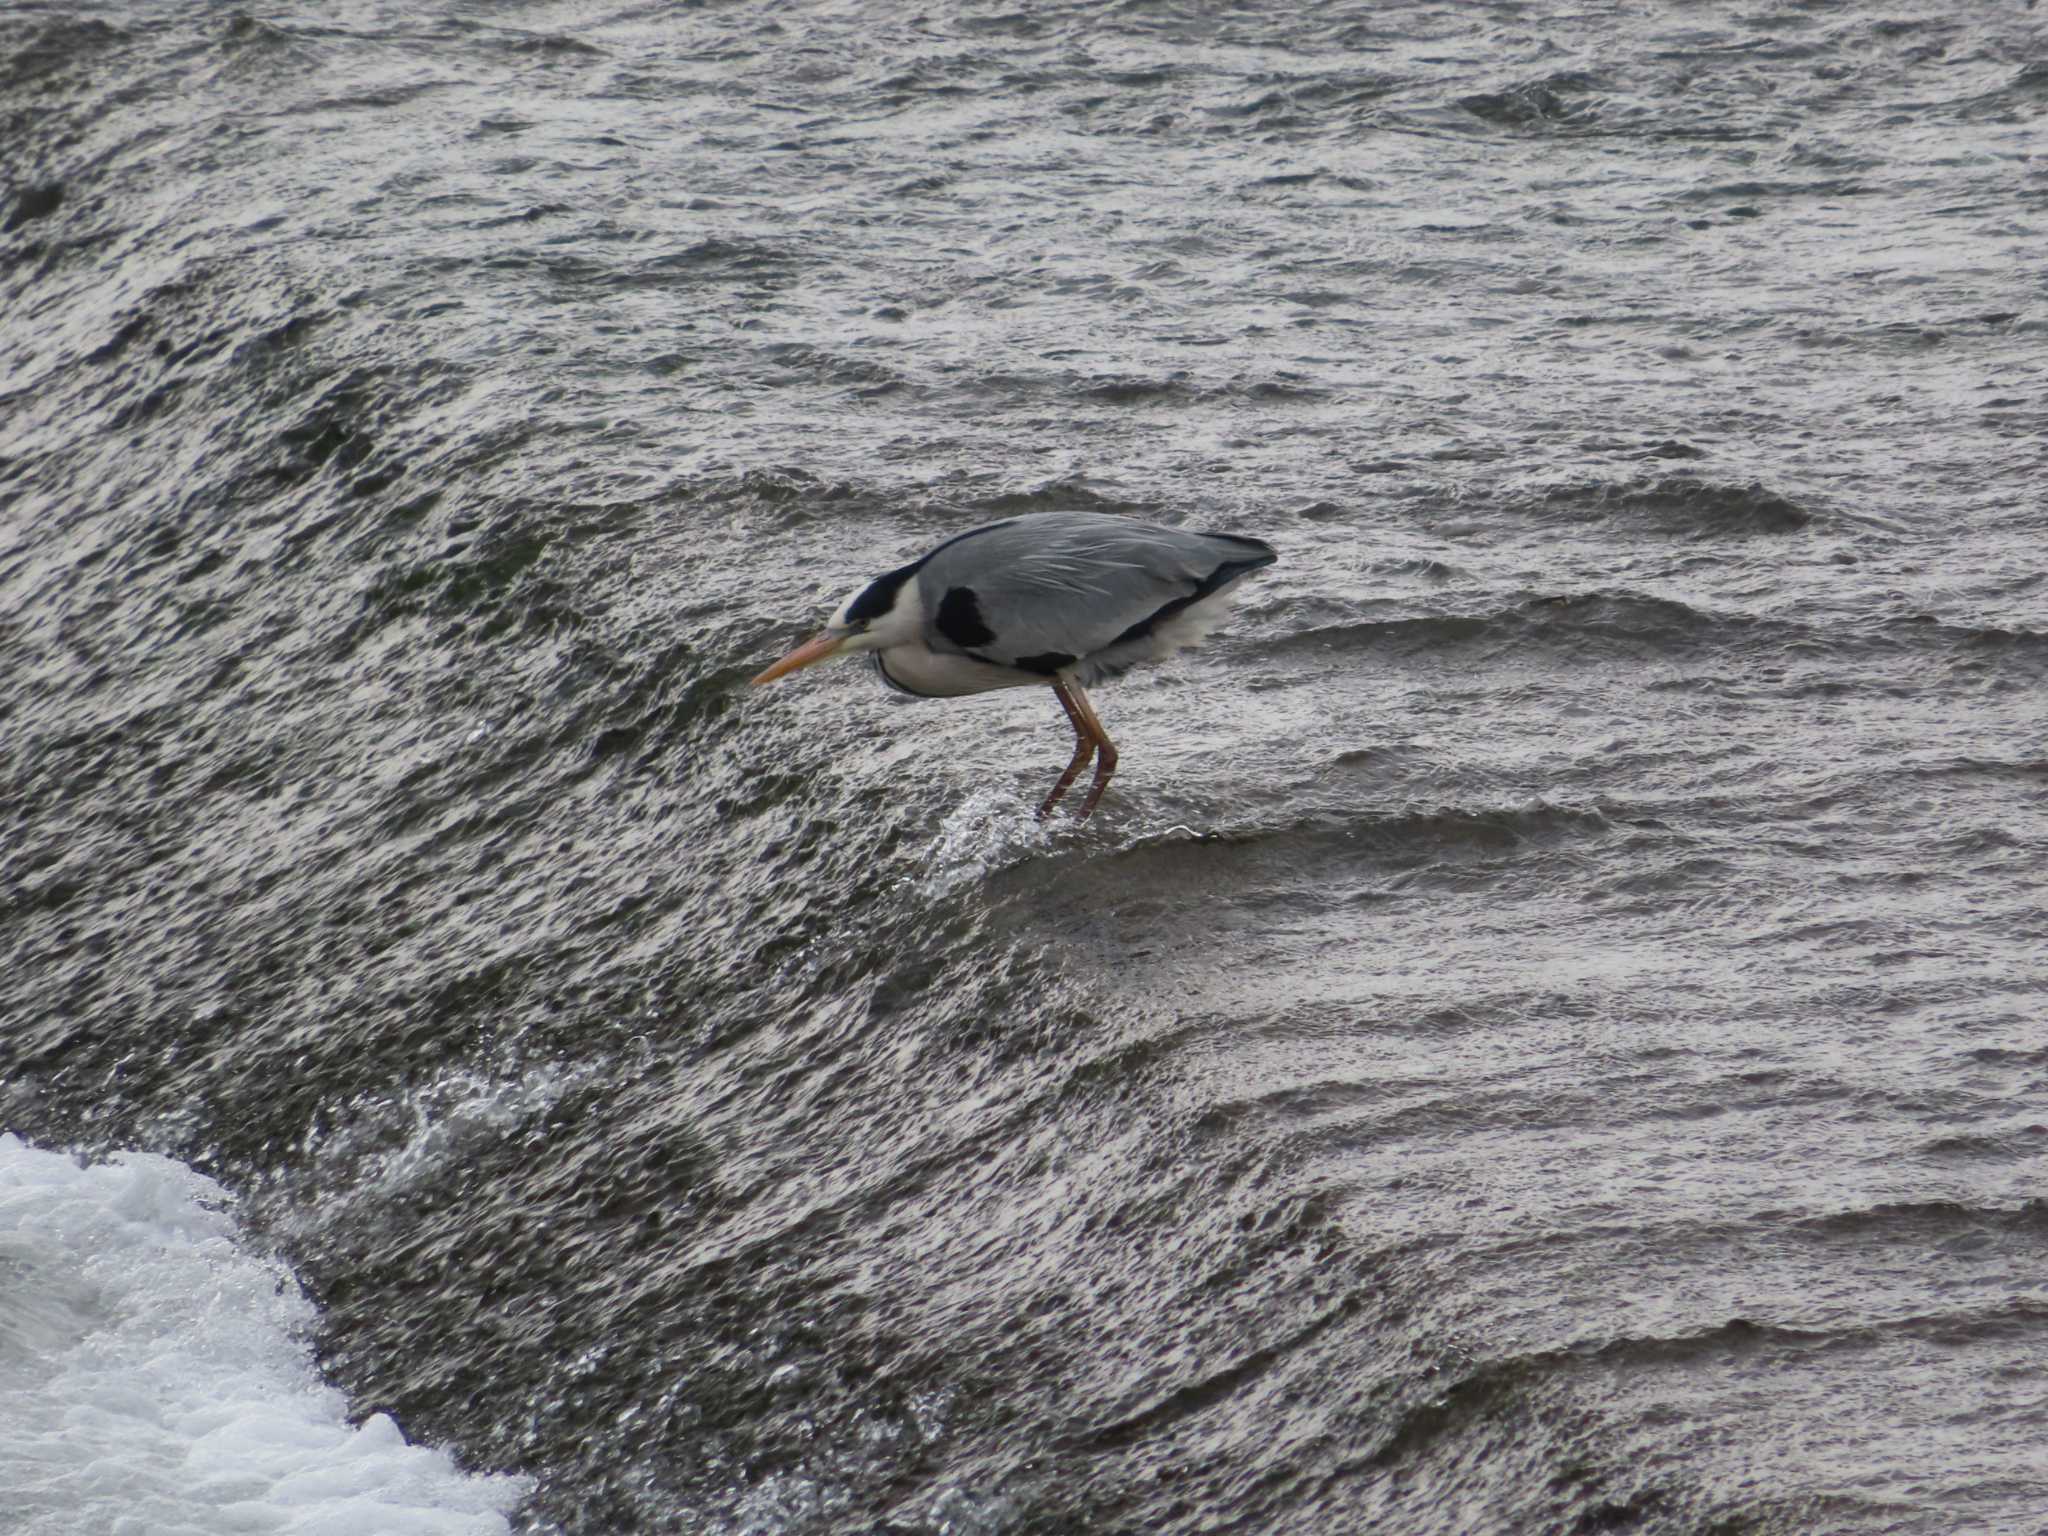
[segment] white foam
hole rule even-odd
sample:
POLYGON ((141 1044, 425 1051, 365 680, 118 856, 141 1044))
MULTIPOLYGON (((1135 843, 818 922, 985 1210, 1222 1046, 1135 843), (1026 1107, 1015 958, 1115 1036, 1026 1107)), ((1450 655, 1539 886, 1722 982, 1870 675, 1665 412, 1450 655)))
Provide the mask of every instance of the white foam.
POLYGON ((973 791, 941 822, 939 830, 920 860, 922 872, 914 884, 926 898, 938 898, 1043 851, 1051 845, 1051 833, 1032 808, 1000 790, 984 787, 973 791))
MULTIPOLYGON (((573 1065, 547 1063, 507 1078, 476 1070, 454 1069, 442 1072, 425 1085, 402 1096, 400 1103, 411 1123, 402 1141, 377 1157, 375 1170, 363 1180, 384 1195, 428 1181, 442 1170, 540 1117, 568 1092, 595 1074, 596 1063, 573 1065)), ((373 1125, 375 1118, 359 1102, 348 1117, 351 1124, 373 1125)))
POLYGON ((257 1180, 249 1192, 252 1203, 277 1230, 301 1235, 330 1225, 355 1203, 383 1201, 445 1175, 497 1143, 515 1137, 536 1150, 545 1142, 545 1112, 600 1070, 599 1061, 577 1063, 546 1062, 510 1073, 484 1065, 448 1067, 413 1087, 362 1093, 324 1108, 294 1146, 290 1159, 257 1180))
POLYGON ((289 1271, 240 1248, 225 1190, 174 1159, 132 1152, 89 1166, 0 1132, 0 1528, 14 1536, 501 1536, 529 1484, 521 1478, 464 1475, 444 1451, 410 1444, 385 1414, 351 1426, 345 1396, 318 1378, 305 1339, 316 1314, 289 1271))

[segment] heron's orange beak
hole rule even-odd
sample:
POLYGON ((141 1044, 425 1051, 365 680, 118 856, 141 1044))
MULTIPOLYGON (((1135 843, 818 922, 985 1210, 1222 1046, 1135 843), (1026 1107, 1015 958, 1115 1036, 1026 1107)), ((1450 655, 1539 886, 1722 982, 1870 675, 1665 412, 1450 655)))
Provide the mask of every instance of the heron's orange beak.
POLYGON ((768 683, 795 671, 831 657, 852 637, 848 634, 834 634, 827 632, 819 635, 789 653, 751 680, 751 684, 756 686, 768 683))

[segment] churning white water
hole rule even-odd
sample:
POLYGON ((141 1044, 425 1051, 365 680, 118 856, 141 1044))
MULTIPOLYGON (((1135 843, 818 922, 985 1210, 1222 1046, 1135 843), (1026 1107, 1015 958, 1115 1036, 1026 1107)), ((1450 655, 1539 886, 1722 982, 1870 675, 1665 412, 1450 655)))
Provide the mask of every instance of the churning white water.
POLYGON ((497 1536, 527 1486, 522 1478, 466 1475, 443 1450, 410 1444, 390 1417, 378 1413, 355 1425, 342 1393, 320 1380, 304 1337, 316 1314, 290 1271, 245 1249, 221 1187, 173 1158, 131 1152, 91 1165, 0 1133, 0 1530, 12 1536, 497 1536))

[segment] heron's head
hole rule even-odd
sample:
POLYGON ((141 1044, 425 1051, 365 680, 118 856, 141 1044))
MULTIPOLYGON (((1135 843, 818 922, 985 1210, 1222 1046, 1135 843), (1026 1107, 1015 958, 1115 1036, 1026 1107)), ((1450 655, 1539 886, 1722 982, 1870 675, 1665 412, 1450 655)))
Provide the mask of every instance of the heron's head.
POLYGON ((874 651, 913 642, 922 631, 923 613, 914 564, 880 577, 849 596, 834 613, 823 632, 796 648, 751 680, 753 685, 764 684, 830 657, 874 651))

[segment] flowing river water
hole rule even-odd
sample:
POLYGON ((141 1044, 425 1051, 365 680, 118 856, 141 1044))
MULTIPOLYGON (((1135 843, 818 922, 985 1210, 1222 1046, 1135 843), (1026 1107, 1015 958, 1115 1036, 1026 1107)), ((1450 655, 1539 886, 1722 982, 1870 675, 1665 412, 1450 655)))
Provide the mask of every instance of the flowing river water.
POLYGON ((0 8, 0 1132, 0 1530, 676 1533, 2014 1533, 2048 1527, 2048 292, 2048 18, 2025 4, 1337 4, 364 3, 285 9, 139 0, 0 8), (850 666, 744 687, 849 590, 979 520, 1083 507, 1265 538, 1281 552, 1205 648, 1096 693, 1124 766, 1092 821, 1031 819, 1071 740, 1043 692, 915 703, 850 666))

